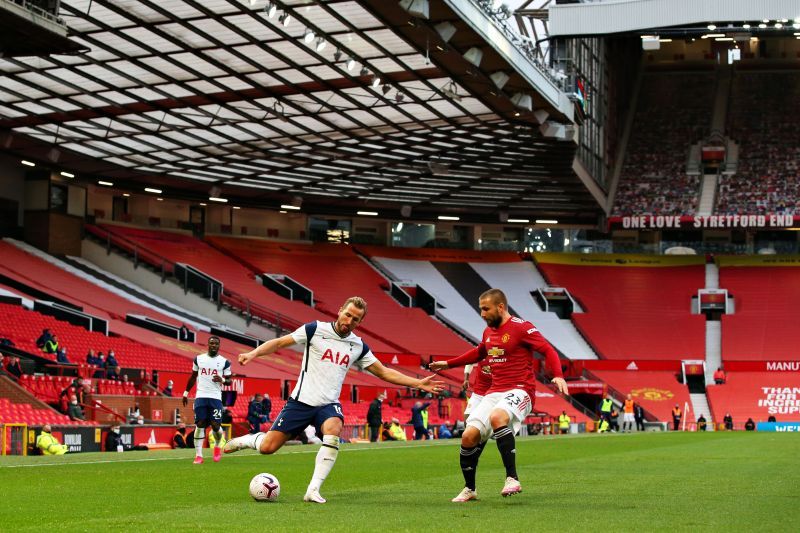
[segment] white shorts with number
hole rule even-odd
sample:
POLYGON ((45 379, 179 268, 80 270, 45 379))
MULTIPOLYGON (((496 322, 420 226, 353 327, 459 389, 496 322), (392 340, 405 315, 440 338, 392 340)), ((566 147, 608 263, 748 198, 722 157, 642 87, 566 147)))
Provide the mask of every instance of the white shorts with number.
POLYGON ((469 417, 471 413, 472 413, 482 400, 485 396, 473 393, 468 400, 465 410, 464 415, 465 417, 469 417))
POLYGON ((634 423, 635 421, 635 417, 633 413, 623 413, 623 423, 634 423))
POLYGON ((467 426, 473 426, 481 432, 481 442, 487 441, 493 431, 490 421, 491 412, 498 408, 507 412, 510 417, 510 424, 515 434, 519 431, 522 423, 532 410, 532 403, 528 393, 520 389, 514 389, 504 392, 491 393, 483 397, 479 404, 471 413, 466 422, 467 426))

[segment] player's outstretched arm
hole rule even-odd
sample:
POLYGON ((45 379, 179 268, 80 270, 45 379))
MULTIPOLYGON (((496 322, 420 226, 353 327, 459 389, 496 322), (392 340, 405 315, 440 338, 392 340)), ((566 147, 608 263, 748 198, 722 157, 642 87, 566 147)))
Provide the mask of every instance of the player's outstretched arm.
POLYGON ((238 359, 239 363, 244 366, 254 359, 256 358, 265 356, 273 353, 279 349, 286 348, 296 344, 294 338, 290 335, 285 335, 283 337, 272 339, 261 345, 255 349, 245 353, 239 354, 238 359))
POLYGON ((436 379, 436 375, 430 375, 422 379, 413 378, 397 371, 386 367, 377 361, 365 369, 382 380, 395 384, 419 389, 427 392, 434 393, 441 392, 444 388, 444 382, 436 379))
POLYGON ((485 349, 481 349, 483 345, 482 344, 477 347, 471 349, 462 355, 446 361, 433 361, 428 365, 428 369, 434 372, 475 363, 483 359, 486 355, 485 349))

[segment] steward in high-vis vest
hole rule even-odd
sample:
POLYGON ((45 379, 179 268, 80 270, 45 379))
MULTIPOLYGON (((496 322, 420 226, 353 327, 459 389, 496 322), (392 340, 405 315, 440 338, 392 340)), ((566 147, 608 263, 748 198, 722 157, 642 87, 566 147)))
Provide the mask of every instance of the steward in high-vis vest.
POLYGON ((682 418, 682 412, 678 404, 676 404, 672 411, 673 425, 673 430, 675 431, 679 430, 681 418, 682 418))
POLYGON ((565 409, 559 417, 559 429, 561 434, 565 434, 569 432, 570 425, 571 419, 567 414, 565 409))
POLYGON ((67 446, 59 443, 57 439, 51 434, 51 426, 47 424, 43 426, 42 431, 36 438, 36 447, 40 450, 43 455, 64 455, 68 450, 67 446))
POLYGON ((610 396, 603 399, 601 403, 600 411, 600 415, 601 419, 606 421, 610 426, 611 420, 611 415, 613 407, 613 402, 610 396))

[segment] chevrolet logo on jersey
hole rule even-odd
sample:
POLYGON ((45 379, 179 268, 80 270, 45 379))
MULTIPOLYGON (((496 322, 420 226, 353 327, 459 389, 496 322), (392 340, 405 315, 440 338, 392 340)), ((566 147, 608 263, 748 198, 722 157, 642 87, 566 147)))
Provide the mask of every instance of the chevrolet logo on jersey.
POLYGON ((505 351, 506 350, 497 347, 493 347, 487 351, 487 354, 491 357, 495 357, 504 355, 505 351))

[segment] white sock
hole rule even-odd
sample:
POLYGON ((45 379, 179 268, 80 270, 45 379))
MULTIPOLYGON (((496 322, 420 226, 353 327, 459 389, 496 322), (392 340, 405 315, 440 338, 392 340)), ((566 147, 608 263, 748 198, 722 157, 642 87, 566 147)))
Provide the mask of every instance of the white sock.
POLYGON ((223 439, 224 433, 221 427, 219 431, 212 431, 213 434, 215 439, 215 448, 219 448, 223 439))
POLYGON ((308 487, 308 491, 315 490, 319 491, 326 478, 331 471, 338 455, 339 445, 339 437, 335 435, 324 435, 322 441, 322 445, 319 450, 315 460, 315 467, 311 482, 308 487))
POLYGON ((266 434, 266 433, 261 432, 253 434, 247 434, 236 438, 240 443, 249 448, 258 450, 262 441, 266 434))
POLYGON ((194 441, 196 452, 196 456, 200 457, 204 456, 202 451, 204 442, 205 434, 205 428, 196 427, 194 434, 194 441))

